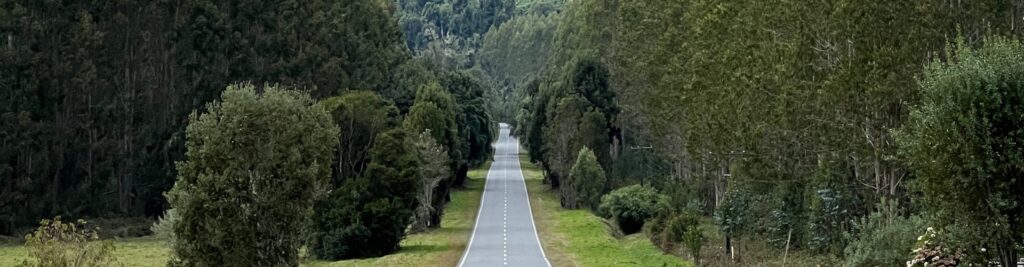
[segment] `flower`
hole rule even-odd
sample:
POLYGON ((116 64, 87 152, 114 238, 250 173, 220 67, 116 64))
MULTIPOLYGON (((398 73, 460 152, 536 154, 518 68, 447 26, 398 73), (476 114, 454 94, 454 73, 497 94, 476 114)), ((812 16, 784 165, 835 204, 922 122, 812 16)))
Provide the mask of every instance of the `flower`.
POLYGON ((984 248, 979 249, 982 251, 980 252, 986 252, 986 249, 984 248))

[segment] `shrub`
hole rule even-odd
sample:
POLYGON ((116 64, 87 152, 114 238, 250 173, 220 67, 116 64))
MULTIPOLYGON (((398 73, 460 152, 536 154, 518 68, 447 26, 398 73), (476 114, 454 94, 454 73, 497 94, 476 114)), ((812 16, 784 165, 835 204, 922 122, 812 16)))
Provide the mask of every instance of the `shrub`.
POLYGON ((173 228, 177 221, 177 215, 175 209, 172 208, 165 211, 164 213, 150 228, 153 233, 153 235, 159 238, 168 240, 169 244, 173 244, 174 240, 174 235, 173 228))
POLYGON ((26 245, 29 249, 29 254, 36 262, 25 261, 20 265, 25 266, 56 267, 73 266, 79 267, 98 266, 112 266, 118 263, 112 254, 115 249, 111 241, 99 241, 97 229, 89 230, 84 228, 86 222, 80 219, 75 223, 64 223, 59 216, 52 220, 42 220, 36 231, 26 236, 26 245))
POLYGON ((907 122, 895 137, 901 152, 916 176, 912 189, 920 191, 922 208, 929 216, 929 223, 950 237, 948 245, 966 250, 967 261, 977 265, 987 265, 991 256, 997 256, 1003 266, 1016 265, 1019 244, 1024 244, 1024 196, 1021 192, 1024 185, 1024 150, 1021 145, 1024 135, 1021 127, 1024 123, 1024 47, 1019 40, 994 37, 982 40, 980 48, 961 39, 947 50, 948 59, 933 61, 925 70, 920 81, 920 103, 912 108, 907 122), (987 253, 978 250, 988 248, 987 253))
MULTIPOLYGON (((952 249, 948 246, 942 244, 948 242, 942 239, 949 238, 941 236, 939 232, 932 227, 928 227, 925 234, 919 237, 917 242, 914 247, 916 247, 912 252, 912 259, 906 262, 906 266, 911 267, 947 267, 960 266, 966 257, 961 249, 952 249)), ((983 247, 980 252, 986 252, 983 247)))
POLYGON ((605 174, 592 150, 584 146, 579 152, 576 162, 571 170, 569 179, 574 186, 576 191, 576 207, 586 207, 592 209, 596 209, 600 201, 600 197, 604 192, 606 181, 605 174))
POLYGON ((599 212, 603 217, 614 219, 621 231, 626 234, 631 234, 639 231, 647 220, 656 216, 668 210, 668 198, 658 193, 651 187, 636 185, 632 185, 615 190, 602 197, 599 212))
POLYGON ((193 113, 186 131, 187 160, 177 163, 178 179, 167 197, 179 220, 173 226, 175 238, 170 266, 239 266, 298 265, 298 248, 302 243, 301 227, 308 221, 314 200, 321 196, 329 175, 331 158, 338 141, 338 130, 324 109, 311 107, 312 99, 305 94, 269 86, 259 95, 253 85, 230 85, 222 96, 222 102, 211 103, 201 117, 193 113))
POLYGON ((706 239, 699 224, 690 227, 686 229, 682 236, 682 240, 688 251, 698 265, 700 264, 700 253, 704 244, 706 239))
POLYGON ((364 175, 348 181, 340 188, 333 190, 328 198, 317 203, 312 221, 309 243, 310 252, 319 259, 332 260, 381 256, 396 251, 399 247, 399 243, 405 236, 405 230, 411 223, 415 210, 419 204, 418 199, 422 181, 420 171, 421 162, 420 155, 401 128, 396 128, 383 133, 377 137, 371 151, 371 161, 364 175))
POLYGON ((845 249, 846 266, 895 266, 903 264, 913 248, 920 229, 924 228, 925 222, 918 216, 903 217, 898 210, 896 202, 883 200, 878 206, 878 210, 854 222, 853 227, 855 235, 847 235, 847 239, 852 240, 845 249))

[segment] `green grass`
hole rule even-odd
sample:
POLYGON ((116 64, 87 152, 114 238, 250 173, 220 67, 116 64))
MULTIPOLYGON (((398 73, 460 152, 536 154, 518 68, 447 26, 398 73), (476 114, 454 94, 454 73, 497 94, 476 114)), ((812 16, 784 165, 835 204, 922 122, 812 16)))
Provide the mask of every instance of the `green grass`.
POLYGON ((544 175, 536 166, 530 163, 526 155, 520 155, 521 163, 530 195, 530 199, 540 237, 546 253, 553 266, 692 266, 693 264, 675 256, 663 253, 650 242, 643 233, 630 235, 620 239, 615 238, 610 232, 609 226, 601 218, 586 210, 566 210, 561 208, 556 192, 549 190, 542 180, 544 175))
MULTIPOLYGON (((167 249, 165 240, 144 237, 142 238, 131 238, 114 240, 115 249, 114 254, 118 261, 126 266, 163 266, 167 264, 169 250, 167 249)), ((19 245, 6 245, 0 247, 0 266, 16 266, 28 258, 28 250, 25 246, 19 245)))
MULTIPOLYGON (((489 166, 489 162, 480 168, 471 170, 464 189, 457 189, 452 192, 452 201, 448 204, 441 228, 422 233, 410 235, 401 244, 401 250, 393 254, 376 258, 330 262, 307 260, 302 265, 308 266, 456 266, 467 244, 479 206, 485 178, 489 166)), ((114 254, 124 266, 166 266, 170 252, 164 240, 145 237, 141 238, 119 239, 113 241, 116 248, 114 254)), ((0 266, 16 266, 29 257, 27 247, 16 245, 0 245, 0 266)))

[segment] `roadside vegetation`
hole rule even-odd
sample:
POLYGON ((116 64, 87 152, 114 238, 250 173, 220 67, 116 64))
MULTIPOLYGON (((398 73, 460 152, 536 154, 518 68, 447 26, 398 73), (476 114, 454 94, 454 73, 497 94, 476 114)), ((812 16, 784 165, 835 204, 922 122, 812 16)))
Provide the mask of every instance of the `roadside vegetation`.
MULTIPOLYGON (((468 172, 468 179, 465 188, 455 189, 452 193, 452 200, 442 221, 442 227, 428 231, 411 234, 401 242, 399 250, 392 254, 375 258, 335 261, 326 261, 306 258, 299 263, 304 266, 410 266, 443 267, 456 265, 467 245, 478 209, 489 164, 485 164, 468 172)), ((128 266, 166 266, 171 251, 166 237, 156 235, 139 238, 111 239, 109 241, 112 246, 109 251, 115 262, 128 266)), ((0 244, 0 266, 17 266, 27 261, 33 263, 29 246, 16 243, 0 244)))
POLYGON ((1024 6, 1018 1, 926 1, 472 0, 322 0, 58 1, 12 0, 0 2, 0 242, 0 255, 31 255, 30 263, 63 262, 64 255, 89 255, 87 266, 145 259, 140 265, 355 265, 448 264, 462 234, 463 199, 479 185, 467 176, 491 158, 498 122, 508 122, 530 157, 526 162, 552 261, 565 265, 661 264, 799 266, 1017 265, 1024 254, 1024 68, 1024 6), (78 218, 90 221, 75 231, 54 230, 57 217, 78 227, 78 218))
POLYGON ((523 154, 520 159, 530 198, 537 229, 544 249, 552 265, 558 267, 569 266, 694 266, 694 265, 673 255, 664 253, 651 243, 644 233, 624 235, 615 227, 614 223, 602 218, 587 210, 569 210, 561 208, 558 193, 547 188, 543 183, 543 176, 540 169, 528 161, 527 155, 523 154))

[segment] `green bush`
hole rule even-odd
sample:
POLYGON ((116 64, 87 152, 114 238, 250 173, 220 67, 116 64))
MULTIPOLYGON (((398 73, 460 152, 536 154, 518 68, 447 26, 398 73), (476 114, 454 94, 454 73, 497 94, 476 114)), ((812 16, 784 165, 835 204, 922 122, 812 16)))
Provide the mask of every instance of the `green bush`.
POLYGON ((898 211, 897 202, 884 200, 878 206, 878 210, 854 222, 853 227, 855 235, 847 235, 847 239, 852 239, 845 249, 846 266, 895 266, 904 264, 914 246, 921 229, 925 227, 924 221, 919 216, 904 216, 898 211))
POLYGON ((115 249, 111 241, 99 241, 97 229, 89 230, 84 228, 86 222, 80 219, 75 223, 64 223, 59 216, 52 220, 42 220, 36 231, 26 236, 26 245, 29 249, 29 255, 35 261, 24 261, 20 266, 59 267, 70 267, 113 266, 118 264, 112 254, 115 249))
POLYGON ((399 243, 405 236, 405 230, 411 223, 414 213, 419 204, 418 199, 422 181, 420 174, 421 159, 419 153, 401 128, 396 128, 383 133, 377 137, 370 151, 371 161, 364 175, 345 182, 342 187, 334 190, 327 199, 318 202, 315 208, 309 239, 310 253, 319 259, 332 260, 381 256, 396 251, 399 247, 399 243))
POLYGON ((592 150, 587 147, 583 147, 579 152, 576 162, 570 172, 569 179, 574 186, 576 191, 576 207, 586 207, 592 209, 596 209, 600 201, 600 197, 604 192, 606 181, 605 173, 598 161, 592 150))
POLYGON ((632 185, 615 190, 602 197, 599 212, 602 217, 614 219, 621 231, 626 234, 631 234, 639 231, 647 220, 656 216, 668 210, 668 197, 657 193, 654 188, 645 186, 636 185, 632 185))
POLYGON ((172 209, 165 210, 164 214, 152 225, 150 229, 157 238, 166 239, 169 244, 173 244, 174 240, 174 236, 173 227, 177 222, 178 218, 175 209, 171 208, 172 209))
POLYGON ((1024 187, 1024 152, 1022 148, 1024 117, 1024 47, 1019 40, 996 37, 982 40, 980 48, 961 39, 956 45, 947 48, 948 59, 935 61, 928 65, 920 82, 920 104, 912 107, 906 125, 898 132, 896 140, 901 152, 916 176, 912 189, 920 193, 920 202, 932 225, 949 237, 947 245, 964 250, 967 262, 985 266, 996 255, 1003 266, 1016 264, 1019 244, 1024 244, 1024 197, 1020 190, 1024 187))
POLYGON ((703 231, 699 224, 698 225, 694 225, 686 229, 682 236, 682 240, 688 251, 698 265, 700 264, 700 253, 705 242, 707 238, 703 235, 703 231))
POLYGON ((314 200, 323 194, 330 172, 330 165, 339 132, 326 111, 318 107, 312 107, 313 100, 307 94, 269 86, 259 95, 251 84, 229 86, 222 94, 222 101, 209 104, 206 113, 200 116, 193 113, 186 130, 187 160, 177 163, 178 179, 167 197, 178 218, 173 227, 176 240, 170 262, 171 266, 277 266, 298 264, 298 248, 302 243, 301 227, 309 220, 314 200))

